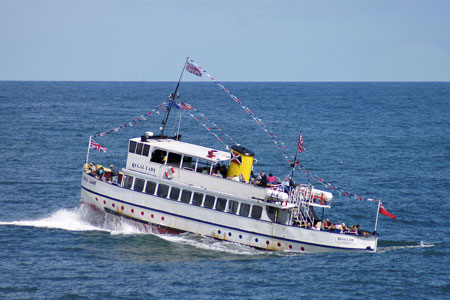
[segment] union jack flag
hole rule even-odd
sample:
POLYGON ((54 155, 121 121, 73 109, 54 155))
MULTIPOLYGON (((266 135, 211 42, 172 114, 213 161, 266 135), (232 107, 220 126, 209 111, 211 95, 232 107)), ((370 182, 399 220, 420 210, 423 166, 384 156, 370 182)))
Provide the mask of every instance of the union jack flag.
POLYGON ((96 142, 91 138, 90 143, 90 149, 96 149, 97 151, 101 151, 106 153, 107 152, 107 148, 102 146, 96 142))
POLYGON ((202 72, 195 66, 189 62, 187 62, 186 65, 186 70, 191 73, 197 76, 202 77, 202 72))
POLYGON ((192 106, 185 102, 181 101, 181 109, 188 110, 193 110, 194 108, 192 106))
POLYGON ((297 152, 301 152, 300 153, 306 150, 306 149, 303 145, 303 136, 301 131, 300 134, 300 135, 298 143, 297 152))

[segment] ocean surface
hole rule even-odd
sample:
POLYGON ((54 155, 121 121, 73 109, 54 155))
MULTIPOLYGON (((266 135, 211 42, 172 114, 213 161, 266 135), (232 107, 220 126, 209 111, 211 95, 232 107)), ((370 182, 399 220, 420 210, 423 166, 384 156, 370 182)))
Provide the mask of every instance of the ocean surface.
MULTIPOLYGON (((230 92, 242 100, 293 153, 297 145, 299 130, 303 132, 305 151, 299 155, 302 165, 318 178, 352 194, 364 197, 362 201, 335 192, 331 210, 325 211, 325 217, 351 224, 361 224, 362 228, 373 231, 378 203, 366 199, 379 199, 396 220, 380 215, 377 229, 380 235, 377 253, 274 253, 188 234, 172 236, 146 233, 127 221, 86 210, 79 205, 82 166, 85 160, 90 136, 111 132, 93 139, 108 149, 107 153, 90 151, 90 159, 98 163, 125 166, 128 139, 142 135, 147 131, 158 132, 163 114, 153 113, 150 118, 144 115, 156 110, 175 87, 174 82, 0 82, 0 280, 0 299, 450 299, 450 228, 448 224, 450 209, 450 83, 223 83, 230 92)), ((255 171, 263 170, 282 178, 289 173, 289 165, 271 138, 237 103, 212 82, 181 82, 180 97, 208 117, 196 120, 181 112, 180 132, 183 140, 221 149, 225 146, 204 127, 224 136, 223 142, 230 142, 229 136, 256 153, 255 171)), ((310 181, 316 188, 327 189, 298 169, 295 178, 298 183, 310 181)), ((174 109, 174 120, 166 126, 168 133, 176 132, 178 125, 175 118, 180 110, 174 109)))

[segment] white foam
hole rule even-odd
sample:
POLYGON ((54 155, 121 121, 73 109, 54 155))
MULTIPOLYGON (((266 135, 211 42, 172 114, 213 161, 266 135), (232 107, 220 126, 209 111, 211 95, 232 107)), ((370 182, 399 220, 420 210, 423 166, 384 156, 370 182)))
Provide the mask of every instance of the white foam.
POLYGON ((83 207, 81 207, 68 210, 69 209, 61 209, 44 218, 35 220, 22 220, 7 222, 0 222, 0 225, 9 225, 41 228, 60 229, 70 231, 97 231, 108 232, 112 235, 121 235, 143 234, 147 232, 143 231, 139 227, 120 218, 104 218, 102 216, 100 224, 98 224, 98 215, 96 220, 92 220, 97 216, 92 217, 83 207))
POLYGON ((262 254, 265 252, 244 245, 230 242, 226 242, 215 240, 215 239, 203 236, 199 236, 192 234, 182 234, 178 235, 157 235, 160 237, 170 242, 188 245, 192 246, 199 249, 217 251, 233 254, 248 255, 262 254))
POLYGON ((79 209, 75 209, 69 210, 65 209, 61 209, 51 214, 49 217, 35 220, 22 220, 7 222, 0 222, 0 225, 7 225, 24 226, 42 228, 48 228, 61 229, 71 231, 102 231, 102 228, 93 225, 86 221, 82 219, 79 209))

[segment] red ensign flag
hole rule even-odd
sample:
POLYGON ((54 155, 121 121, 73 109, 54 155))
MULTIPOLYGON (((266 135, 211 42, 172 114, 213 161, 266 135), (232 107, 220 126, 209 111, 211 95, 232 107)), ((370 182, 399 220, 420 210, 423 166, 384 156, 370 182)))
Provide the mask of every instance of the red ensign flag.
POLYGON ((392 218, 395 219, 396 217, 397 216, 393 215, 386 210, 385 209, 382 203, 380 201, 380 204, 379 213, 392 218))

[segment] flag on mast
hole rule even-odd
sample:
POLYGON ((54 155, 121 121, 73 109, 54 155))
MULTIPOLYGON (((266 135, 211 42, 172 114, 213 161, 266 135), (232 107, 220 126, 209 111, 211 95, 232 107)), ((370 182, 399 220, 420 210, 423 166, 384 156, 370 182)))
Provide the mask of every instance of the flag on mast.
POLYGON ((396 217, 397 216, 393 215, 386 210, 385 209, 382 203, 381 204, 381 200, 380 202, 379 213, 381 214, 392 218, 395 219, 396 217))
POLYGON ((103 146, 96 142, 91 138, 90 141, 90 149, 94 149, 98 151, 101 151, 106 153, 107 152, 107 148, 103 146))
POLYGON ((202 77, 202 73, 195 65, 190 63, 191 62, 187 62, 186 65, 186 70, 191 73, 197 76, 202 77))
POLYGON ((301 153, 305 151, 306 149, 303 145, 303 138, 302 131, 300 131, 300 134, 298 143, 297 152, 300 152, 301 153))

